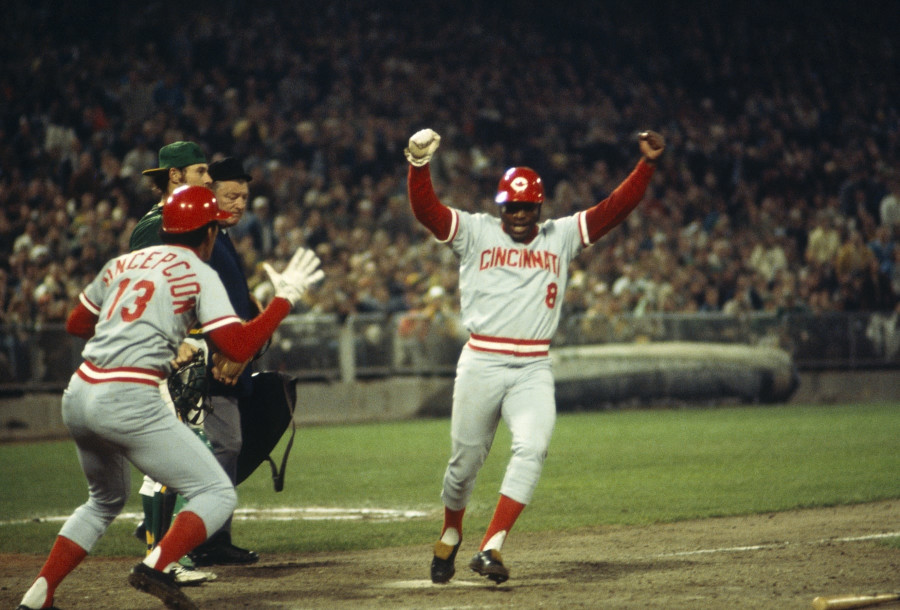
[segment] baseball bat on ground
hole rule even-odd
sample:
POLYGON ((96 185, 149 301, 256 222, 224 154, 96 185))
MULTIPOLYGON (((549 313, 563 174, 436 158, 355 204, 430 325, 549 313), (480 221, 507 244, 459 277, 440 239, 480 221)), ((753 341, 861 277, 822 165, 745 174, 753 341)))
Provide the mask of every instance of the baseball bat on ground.
POLYGON ((887 602, 900 600, 900 593, 886 593, 884 594, 863 595, 855 594, 850 594, 830 596, 820 596, 813 599, 812 606, 815 610, 845 610, 865 607, 879 604, 887 602))

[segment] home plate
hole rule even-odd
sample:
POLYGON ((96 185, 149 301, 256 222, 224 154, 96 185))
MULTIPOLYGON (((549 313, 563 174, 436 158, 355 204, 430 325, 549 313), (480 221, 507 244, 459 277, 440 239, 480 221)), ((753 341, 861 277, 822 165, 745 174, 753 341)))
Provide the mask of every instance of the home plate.
POLYGON ((423 579, 419 580, 408 580, 387 582, 380 586, 388 588, 401 589, 443 588, 446 587, 463 586, 461 587, 479 586, 483 585, 483 581, 459 580, 452 580, 445 584, 435 584, 429 579, 423 579))

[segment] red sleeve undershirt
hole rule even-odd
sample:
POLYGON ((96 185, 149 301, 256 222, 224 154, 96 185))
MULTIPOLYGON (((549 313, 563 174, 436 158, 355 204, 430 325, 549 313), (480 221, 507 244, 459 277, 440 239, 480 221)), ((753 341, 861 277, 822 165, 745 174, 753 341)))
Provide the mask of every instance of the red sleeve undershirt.
POLYGON ((90 339, 94 334, 96 324, 99 317, 91 312, 79 301, 69 315, 66 322, 66 331, 72 335, 84 339, 90 339))
MULTIPOLYGON (((625 219, 641 200, 655 170, 654 166, 642 159, 628 177, 605 199, 586 211, 586 222, 590 243, 593 243, 625 219)), ((449 237, 452 223, 452 211, 441 203, 434 192, 431 180, 429 165, 420 167, 410 166, 408 174, 408 194, 414 216, 440 240, 444 241, 449 237)))
POLYGON ((260 315, 247 322, 230 324, 209 332, 208 337, 225 357, 235 362, 245 362, 255 355, 265 344, 283 319, 290 313, 291 307, 290 302, 283 298, 277 296, 260 315))
POLYGON ((585 213, 589 240, 592 244, 625 219, 641 200, 655 170, 654 166, 641 159, 636 167, 626 179, 605 199, 590 208, 585 213))
POLYGON ((431 180, 429 165, 418 167, 410 165, 408 175, 408 193, 413 213, 416 219, 423 225, 431 231, 438 240, 445 241, 449 238, 452 224, 452 211, 440 202, 434 191, 431 180))
MULTIPOLYGON (((236 362, 245 362, 257 353, 266 343, 282 320, 290 313, 291 305, 285 298, 276 297, 262 313, 249 322, 234 323, 211 331, 208 336, 220 351, 229 359, 236 362)), ((98 317, 89 311, 80 301, 68 316, 65 330, 70 334, 88 340, 93 336, 98 317)))

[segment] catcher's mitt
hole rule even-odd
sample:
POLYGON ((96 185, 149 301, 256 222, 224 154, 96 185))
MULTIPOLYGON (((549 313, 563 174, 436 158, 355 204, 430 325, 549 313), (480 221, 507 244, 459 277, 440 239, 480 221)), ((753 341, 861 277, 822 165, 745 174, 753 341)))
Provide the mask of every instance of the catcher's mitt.
POLYGON ((210 410, 209 401, 205 400, 208 390, 206 359, 204 350, 198 350, 190 361, 172 373, 168 379, 167 384, 169 393, 178 415, 181 420, 195 425, 201 422, 204 415, 210 410))

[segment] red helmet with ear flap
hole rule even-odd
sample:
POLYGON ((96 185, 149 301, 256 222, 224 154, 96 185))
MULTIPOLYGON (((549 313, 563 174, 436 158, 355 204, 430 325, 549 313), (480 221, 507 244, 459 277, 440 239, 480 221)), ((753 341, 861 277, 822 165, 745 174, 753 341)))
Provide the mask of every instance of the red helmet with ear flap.
POLYGON ((167 233, 185 233, 199 228, 211 222, 229 220, 233 215, 218 208, 217 200, 212 190, 202 186, 189 186, 185 185, 178 188, 170 195, 163 206, 162 215, 162 230, 167 233))
POLYGON ((541 178, 535 171, 527 167, 514 167, 507 170, 499 182, 498 191, 495 197, 495 203, 501 205, 511 202, 525 202, 542 204, 544 199, 544 192, 541 178))

